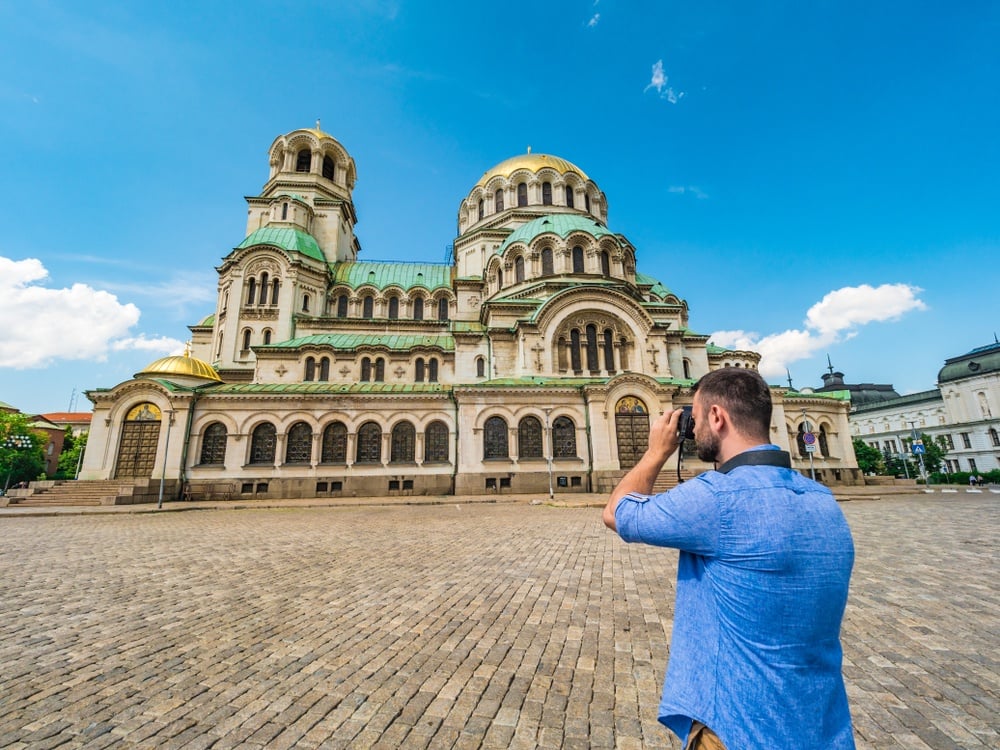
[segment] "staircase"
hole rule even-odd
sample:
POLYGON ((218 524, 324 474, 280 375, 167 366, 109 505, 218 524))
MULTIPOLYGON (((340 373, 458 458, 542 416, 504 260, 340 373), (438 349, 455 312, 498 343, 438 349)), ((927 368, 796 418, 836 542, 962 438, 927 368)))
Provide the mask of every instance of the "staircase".
POLYGON ((8 497, 10 506, 23 507, 77 507, 130 504, 140 501, 138 496, 144 494, 143 490, 148 489, 149 479, 142 480, 63 480, 34 482, 25 490, 11 490, 8 497))
MULTIPOLYGON (((665 467, 660 473, 654 482, 652 494, 656 494, 668 491, 678 485, 676 464, 672 464, 669 468, 665 467)), ((627 474, 627 470, 621 470, 604 476, 595 491, 599 493, 610 493, 617 485, 620 480, 627 474)), ((691 469, 683 468, 680 476, 683 481, 687 481, 703 472, 704 468, 691 469)))

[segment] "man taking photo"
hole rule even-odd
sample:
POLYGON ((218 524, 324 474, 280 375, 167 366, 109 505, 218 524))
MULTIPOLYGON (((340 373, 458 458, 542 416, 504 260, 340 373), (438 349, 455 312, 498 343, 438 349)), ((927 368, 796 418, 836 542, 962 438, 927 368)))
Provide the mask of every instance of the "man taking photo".
POLYGON ((616 487, 603 513, 604 522, 624 540, 679 549, 674 626, 658 720, 676 733, 687 750, 842 750, 855 747, 841 665, 840 627, 846 603, 854 551, 850 530, 830 490, 792 470, 788 454, 769 442, 772 403, 769 387, 756 371, 725 367, 705 375, 694 387, 693 415, 696 451, 701 460, 715 462, 717 467, 665 493, 650 496, 655 480, 668 457, 678 449, 681 409, 665 413, 651 426, 648 450, 616 487))

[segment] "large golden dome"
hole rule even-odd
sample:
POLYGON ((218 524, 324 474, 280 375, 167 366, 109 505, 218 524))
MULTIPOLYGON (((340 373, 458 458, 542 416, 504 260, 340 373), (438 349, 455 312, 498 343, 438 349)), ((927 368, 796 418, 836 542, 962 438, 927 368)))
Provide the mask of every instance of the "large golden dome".
POLYGON ((154 361, 140 372, 136 373, 135 377, 176 377, 195 378, 215 382, 223 382, 216 371, 210 364, 199 359, 192 357, 186 351, 185 354, 165 357, 154 361))
POLYGON ((523 169, 535 172, 547 167, 554 169, 561 174, 572 172, 577 174, 586 182, 589 178, 580 168, 568 161, 559 157, 545 154, 529 153, 518 155, 503 161, 484 173, 476 185, 480 186, 484 185, 495 176, 510 177, 516 170, 523 169))

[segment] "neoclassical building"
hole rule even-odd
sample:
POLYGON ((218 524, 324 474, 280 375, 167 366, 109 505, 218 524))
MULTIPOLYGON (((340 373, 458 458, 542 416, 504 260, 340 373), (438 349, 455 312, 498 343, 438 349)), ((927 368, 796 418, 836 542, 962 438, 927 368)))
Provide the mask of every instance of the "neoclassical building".
MULTIPOLYGON (((637 270, 637 249, 608 223, 608 198, 583 170, 560 157, 529 153, 505 160, 483 173, 459 203, 451 263, 363 261, 352 194, 356 176, 354 160, 338 141, 316 127, 280 135, 269 148, 269 176, 259 195, 249 198, 246 237, 221 259, 216 309, 191 328, 191 353, 156 361, 128 382, 87 393, 94 404, 93 425, 81 479, 165 478, 176 493, 183 484, 198 492, 229 482, 240 496, 291 496, 608 491, 646 448, 650 417, 690 401, 694 380, 716 367, 758 367, 758 353, 722 349, 691 328, 687 303, 659 280, 637 270)), ((843 398, 775 389, 774 443, 794 445, 806 421, 823 436, 824 454, 816 456, 821 478, 834 483, 858 480, 843 398)), ((798 467, 808 470, 809 462, 795 450, 798 467)), ((704 468, 688 458, 688 473, 704 468)))

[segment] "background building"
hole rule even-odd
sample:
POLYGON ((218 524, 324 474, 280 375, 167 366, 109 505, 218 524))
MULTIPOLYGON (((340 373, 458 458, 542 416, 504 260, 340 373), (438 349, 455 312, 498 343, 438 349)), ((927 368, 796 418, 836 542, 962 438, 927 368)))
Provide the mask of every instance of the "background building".
MULTIPOLYGON (((217 309, 192 327, 192 352, 159 360, 124 384, 88 392, 95 412, 81 479, 164 477, 200 489, 231 481, 240 494, 279 496, 346 494, 529 492, 609 491, 646 449, 650 418, 690 401, 693 381, 716 367, 758 367, 758 353, 717 348, 689 327, 688 304, 660 281, 638 270, 637 252, 625 235, 609 228, 607 197, 578 166, 556 156, 527 153, 506 160, 483 173, 459 203, 451 263, 363 261, 355 230, 355 162, 339 142, 316 127, 278 136, 269 149, 269 176, 260 194, 249 198, 246 236, 219 264, 217 309)), ((820 476, 829 481, 857 481, 844 398, 795 394, 776 387, 772 441, 787 448, 799 438, 806 412, 823 441, 820 476)), ((797 466, 808 469, 808 460, 796 453, 797 466)))

